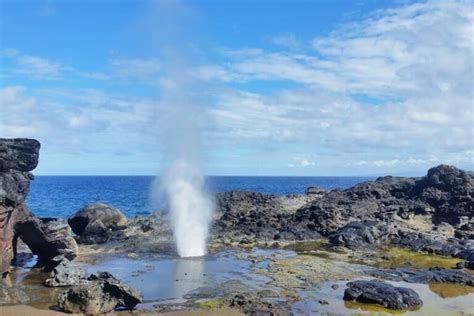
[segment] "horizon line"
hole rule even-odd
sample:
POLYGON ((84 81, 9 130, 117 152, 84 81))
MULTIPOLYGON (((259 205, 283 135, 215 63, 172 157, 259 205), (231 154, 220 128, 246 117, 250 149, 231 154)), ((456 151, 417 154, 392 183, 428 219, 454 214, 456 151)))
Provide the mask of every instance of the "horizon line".
MULTIPOLYGON (((368 174, 364 175, 204 175, 204 177, 296 177, 339 177, 343 178, 354 177, 365 177, 367 178, 372 177, 391 176, 388 174, 368 174)), ((36 177, 44 177, 42 176, 49 177, 159 177, 160 175, 139 174, 135 175, 125 174, 32 174, 36 177)))

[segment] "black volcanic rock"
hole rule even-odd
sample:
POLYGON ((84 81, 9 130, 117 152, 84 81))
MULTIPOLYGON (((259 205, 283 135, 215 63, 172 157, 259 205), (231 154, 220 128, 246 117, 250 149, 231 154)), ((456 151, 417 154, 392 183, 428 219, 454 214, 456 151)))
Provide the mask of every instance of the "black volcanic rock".
POLYGON ((37 140, 23 139, 5 139, 1 138, 0 141, 0 273, 5 277, 8 273, 11 262, 16 253, 16 242, 19 235, 16 229, 18 222, 28 218, 29 213, 24 203, 28 192, 30 180, 33 180, 33 175, 28 172, 36 167, 38 160, 40 144, 37 140))
POLYGON ((77 255, 77 244, 71 235, 70 230, 64 221, 52 219, 41 220, 28 211, 25 202, 31 180, 33 176, 29 171, 33 170, 38 164, 40 144, 37 140, 29 139, 0 139, 0 268, 2 276, 7 277, 12 259, 16 254, 18 237, 29 247, 31 251, 39 257, 40 262, 45 263, 57 255, 63 255, 71 260, 77 255))
POLYGON ((440 165, 429 170, 427 176, 419 178, 381 177, 374 181, 364 182, 346 190, 333 190, 319 198, 314 200, 298 210, 292 217, 291 222, 299 228, 313 227, 323 235, 330 235, 351 221, 375 220, 385 222, 391 222, 397 217, 404 219, 408 219, 416 215, 429 215, 435 225, 444 222, 455 225, 460 222, 461 217, 470 219, 474 218, 474 176, 452 166, 440 165))
POLYGON ((387 226, 383 225, 376 221, 365 221, 361 222, 352 222, 339 229, 337 232, 329 236, 329 241, 332 246, 343 246, 352 249, 357 249, 370 248, 378 245, 383 242, 387 241, 389 236, 387 230, 387 226))
POLYGON ((365 281, 364 279, 347 283, 348 288, 345 290, 343 299, 347 301, 355 301, 368 304, 376 304, 384 307, 390 309, 398 310, 417 309, 421 307, 423 303, 418 294, 411 289, 402 287, 396 287, 382 281, 376 280, 365 281))
POLYGON ((8 139, 0 138, 0 171, 14 170, 26 172, 31 171, 36 168, 38 163, 40 144, 37 140, 20 138, 14 139, 8 139))
POLYGON ((216 199, 218 212, 212 233, 219 239, 240 242, 246 244, 253 241, 272 240, 280 241, 303 240, 313 240, 322 236, 329 237, 331 245, 363 250, 367 247, 375 247, 385 243, 397 245, 413 250, 463 258, 471 258, 474 251, 469 242, 473 235, 472 228, 474 224, 474 175, 452 166, 440 165, 429 170, 426 176, 414 178, 386 176, 372 181, 363 182, 345 190, 337 189, 322 193, 318 189, 308 188, 307 194, 282 197, 247 191, 218 193, 216 199), (296 201, 302 202, 300 206, 296 201))
POLYGON ((215 197, 218 217, 214 224, 213 233, 217 236, 225 236, 234 241, 243 244, 248 244, 255 241, 293 240, 304 239, 316 239, 320 237, 319 233, 315 231, 305 231, 294 227, 290 221, 291 215, 297 208, 306 203, 309 197, 295 195, 282 197, 274 195, 270 195, 249 191, 232 191, 230 192, 218 193, 215 197))
POLYGON ((465 216, 472 219, 474 216, 474 176, 453 166, 442 165, 429 169, 427 175, 416 182, 415 186, 411 192, 411 198, 425 202, 434 208, 433 220, 435 223, 444 222, 452 224, 459 224, 461 216, 465 216))
POLYGON ((465 239, 474 240, 474 222, 470 222, 472 223, 467 223, 462 225, 457 229, 455 231, 455 237, 461 239, 465 239))
POLYGON ((395 268, 386 270, 378 269, 368 270, 366 274, 373 277, 396 281, 404 281, 410 283, 432 284, 435 283, 445 283, 458 284, 470 286, 474 286, 474 276, 466 273, 458 269, 447 269, 439 267, 434 267, 427 270, 420 270, 405 268, 395 268))
POLYGON ((8 171, 0 171, 0 204, 7 205, 18 205, 24 202, 26 198, 29 188, 30 181, 33 179, 33 175, 28 172, 14 170, 8 171))

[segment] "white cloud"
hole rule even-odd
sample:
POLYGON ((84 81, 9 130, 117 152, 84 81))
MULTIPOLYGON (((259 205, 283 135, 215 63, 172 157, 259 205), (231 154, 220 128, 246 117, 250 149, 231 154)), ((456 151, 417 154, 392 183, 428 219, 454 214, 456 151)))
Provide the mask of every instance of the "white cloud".
MULTIPOLYGON (((395 167, 399 166, 406 167, 420 166, 426 168, 432 166, 441 162, 439 158, 433 155, 423 157, 411 157, 405 158, 373 160, 372 161, 362 160, 357 161, 348 165, 359 166, 370 166, 378 168, 395 167)), ((461 159, 458 154, 450 154, 443 160, 446 162, 454 162, 454 157, 458 157, 458 161, 463 162, 467 162, 466 158, 469 158, 469 152, 466 152, 461 159)))
POLYGON ((58 79, 62 76, 62 72, 70 69, 58 63, 42 58, 34 56, 24 55, 19 55, 16 60, 18 68, 15 70, 19 74, 29 76, 34 78, 47 79, 58 79))
POLYGON ((124 80, 128 81, 139 80, 142 82, 156 84, 158 80, 160 72, 162 68, 161 63, 158 59, 149 59, 127 58, 117 58, 111 60, 110 64, 111 64, 113 74, 117 77, 124 80))
POLYGON ((155 104, 149 100, 143 99, 132 99, 125 97, 110 95, 94 90, 34 90, 35 96, 31 96, 33 91, 24 87, 15 86, 0 88, 0 106, 1 112, 10 114, 0 116, 0 134, 4 137, 26 137, 37 138, 49 146, 57 148, 62 152, 80 152, 94 149, 103 152, 120 149, 127 143, 127 150, 136 150, 137 146, 143 150, 144 144, 151 143, 156 136, 153 127, 152 115, 155 104), (62 102, 54 101, 56 98, 62 102))
POLYGON ((7 48, 3 50, 1 55, 7 57, 14 57, 18 55, 19 53, 16 49, 8 48, 7 48))
MULTIPOLYGON (((200 122, 205 131, 205 143, 210 146, 217 144, 234 148, 260 150, 272 149, 281 166, 304 171, 342 165, 360 170, 380 170, 410 167, 428 167, 442 162, 473 166, 474 130, 474 64, 474 30, 474 11, 472 3, 461 1, 433 1, 406 5, 398 8, 378 11, 364 19, 345 25, 326 36, 319 37, 305 43, 299 41, 297 35, 278 35, 271 40, 282 47, 278 52, 249 47, 233 50, 220 50, 225 60, 219 64, 195 65, 186 74, 210 83, 201 91, 209 106, 203 108, 206 119, 200 122), (277 80, 292 83, 286 88, 275 90, 273 84, 277 80), (222 83, 239 83, 239 88, 222 87, 222 83), (260 92, 248 92, 258 80, 260 92), (290 152, 305 153, 294 158, 290 152), (322 152, 330 158, 315 156, 322 152)), ((45 89, 38 91, 16 86, 0 89, 0 109, 11 114, 0 117, 1 136, 43 138, 59 146, 86 148, 100 144, 104 150, 121 150, 124 141, 145 150, 157 150, 143 144, 154 144, 156 136, 153 118, 160 110, 153 100, 103 92, 89 89, 45 89)), ((98 80, 116 80, 124 84, 138 84, 164 86, 171 84, 162 78, 163 66, 159 59, 115 58, 109 62, 109 72, 81 71, 62 63, 8 49, 2 51, 2 57, 12 61, 11 73, 33 79, 62 79, 65 75, 98 80)))
POLYGON ((300 161, 300 166, 303 167, 315 166, 315 162, 313 161, 311 161, 304 159, 300 161))
MULTIPOLYGON (((301 144, 338 152, 341 156, 348 153, 368 156, 359 166, 373 166, 381 168, 422 164, 421 158, 435 154, 438 159, 425 162, 430 164, 452 161, 455 154, 468 151, 474 147, 474 40, 474 9, 472 3, 461 1, 434 1, 408 5, 393 9, 379 11, 364 20, 345 25, 328 36, 316 38, 312 42, 315 52, 296 53, 292 51, 275 53, 257 49, 243 54, 226 52, 229 60, 214 70, 214 79, 242 82, 265 81, 285 80, 299 84, 299 88, 288 88, 269 95, 241 93, 228 93, 219 97, 219 106, 211 110, 221 136, 262 143, 266 140, 301 144)), ((457 160, 472 166, 474 162, 464 154, 457 160)))
POLYGON ((314 167, 316 164, 313 160, 305 158, 298 158, 294 157, 292 162, 287 165, 290 168, 305 168, 314 167))

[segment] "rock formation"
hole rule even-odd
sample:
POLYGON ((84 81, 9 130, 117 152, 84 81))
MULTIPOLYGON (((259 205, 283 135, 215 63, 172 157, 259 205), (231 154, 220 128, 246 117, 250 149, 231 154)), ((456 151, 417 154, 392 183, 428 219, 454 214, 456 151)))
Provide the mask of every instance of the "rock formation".
POLYGON ((474 219, 474 176, 453 166, 441 165, 428 170, 427 176, 419 178, 409 178, 385 176, 374 181, 364 182, 346 190, 333 190, 319 199, 315 199, 297 211, 292 218, 297 226, 314 229, 326 236, 336 232, 341 227, 352 221, 374 220, 388 222, 400 219, 408 220, 417 215, 422 215, 428 217, 432 225, 446 223, 460 228, 464 220, 468 221, 474 219))
POLYGON ((362 303, 375 304, 391 309, 400 310, 413 309, 417 309, 422 306, 423 303, 416 292, 411 289, 402 287, 396 287, 382 281, 376 280, 364 281, 366 280, 360 280, 347 283, 348 288, 344 291, 344 300, 355 301, 362 303))
POLYGON ((29 215, 25 205, 25 201, 29 186, 30 180, 34 178, 30 172, 37 166, 40 146, 39 142, 35 140, 21 139, 0 139, 0 249, 1 265, 0 267, 2 275, 8 272, 12 260, 15 254, 17 237, 15 225, 20 222, 26 219, 29 215))
POLYGON ((474 223, 474 175, 452 166, 442 165, 429 169, 426 176, 418 178, 392 177, 388 176, 358 184, 346 190, 337 189, 325 192, 316 188, 309 187, 305 195, 280 197, 253 192, 226 192, 217 195, 217 205, 219 209, 213 232, 216 239, 225 242, 229 240, 244 243, 264 241, 272 241, 313 240, 321 237, 328 238, 331 245, 342 246, 356 250, 372 248, 385 244, 393 244, 417 251, 421 251, 456 257, 470 261, 474 260, 474 244, 472 240, 474 223))
POLYGON ((70 235, 70 231, 64 221, 49 219, 41 220, 28 211, 25 202, 30 182, 34 178, 30 172, 36 167, 38 163, 40 144, 37 140, 29 139, 0 139, 0 256, 1 260, 0 265, 2 276, 6 276, 9 270, 11 262, 16 253, 16 245, 19 237, 43 263, 60 254, 70 259, 74 258, 77 253, 77 246, 74 240, 70 235))
POLYGON ((127 223, 126 217, 117 209, 101 203, 88 205, 81 209, 69 218, 68 222, 74 233, 79 236, 79 242, 86 244, 106 243, 110 236, 109 230, 114 231, 125 227, 127 223))
POLYGON ((58 306, 60 310, 69 313, 78 313, 91 314, 108 313, 119 307, 123 307, 127 309, 133 309, 139 303, 143 302, 143 295, 122 283, 107 272, 101 272, 99 273, 90 275, 84 283, 72 287, 62 294, 58 299, 58 306))

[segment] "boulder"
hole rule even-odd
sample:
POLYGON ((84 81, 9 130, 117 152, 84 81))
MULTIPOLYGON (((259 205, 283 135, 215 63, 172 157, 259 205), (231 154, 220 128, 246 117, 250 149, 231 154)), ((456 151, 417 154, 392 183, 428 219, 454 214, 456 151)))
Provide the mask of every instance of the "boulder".
POLYGON ((436 224, 442 222, 446 222, 455 225, 459 224, 462 218, 472 219, 474 216, 474 176, 466 171, 447 165, 439 165, 428 170, 427 175, 416 182, 416 184, 411 193, 411 198, 421 200, 427 203, 434 208, 433 221, 436 224))
POLYGON ((379 305, 388 309, 401 310, 419 309, 423 303, 418 294, 411 289, 402 287, 397 287, 379 280, 374 279, 369 281, 359 280, 347 283, 347 289, 345 290, 343 299, 347 301, 355 301, 360 303, 373 304, 379 305))
POLYGON ((329 236, 329 241, 332 246, 342 246, 354 250, 372 248, 387 240, 387 225, 381 225, 376 221, 360 221, 356 222, 352 222, 339 229, 337 232, 329 236))
POLYGON ((55 267, 49 267, 51 270, 49 278, 44 281, 44 285, 51 287, 60 287, 71 286, 81 284, 85 282, 86 276, 85 272, 77 266, 73 264, 67 259, 62 256, 58 256, 50 260, 54 262, 58 262, 55 267))
POLYGON ((324 189, 317 187, 311 186, 313 187, 309 187, 305 190, 305 194, 308 195, 322 195, 326 193, 327 191, 324 189))
POLYGON ((95 204, 88 205, 81 209, 69 218, 68 222, 74 233, 80 236, 85 233, 92 234, 103 234, 104 232, 102 228, 107 229, 116 230, 125 227, 127 223, 126 217, 117 209, 101 203, 97 203, 95 204), (90 224, 91 228, 87 229, 90 224))
POLYGON ((74 286, 58 297, 58 307, 62 312, 73 313, 96 314, 111 312, 116 308, 132 309, 139 303, 143 302, 143 296, 135 290, 123 284, 109 273, 105 272, 90 275, 85 283, 74 286))

